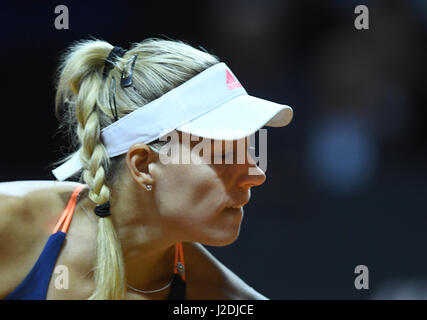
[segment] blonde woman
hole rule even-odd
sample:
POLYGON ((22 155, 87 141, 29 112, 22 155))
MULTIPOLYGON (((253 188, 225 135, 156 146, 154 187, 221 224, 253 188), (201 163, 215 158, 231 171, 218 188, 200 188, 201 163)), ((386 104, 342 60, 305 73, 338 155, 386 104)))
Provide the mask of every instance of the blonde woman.
POLYGON ((180 41, 151 38, 134 44, 127 50, 96 39, 75 42, 63 55, 57 77, 56 114, 72 139, 72 146, 76 151, 60 161, 61 166, 52 171, 59 181, 21 181, 0 183, 0 299, 266 299, 210 254, 202 245, 222 246, 232 243, 238 236, 243 215, 243 205, 249 201, 251 187, 262 185, 266 177, 247 152, 249 136, 263 126, 286 126, 292 119, 292 108, 249 96, 227 65, 214 56, 180 41), (186 152, 192 154, 190 162, 175 161, 186 152), (194 153, 200 143, 187 135, 203 138, 204 148, 194 153), (243 145, 244 162, 237 162, 237 150, 243 145), (232 163, 214 161, 231 155, 232 163), (228 142, 233 146, 233 152, 224 154, 228 142), (75 177, 80 182, 64 181, 75 177), (168 152, 161 152, 168 145, 168 152))

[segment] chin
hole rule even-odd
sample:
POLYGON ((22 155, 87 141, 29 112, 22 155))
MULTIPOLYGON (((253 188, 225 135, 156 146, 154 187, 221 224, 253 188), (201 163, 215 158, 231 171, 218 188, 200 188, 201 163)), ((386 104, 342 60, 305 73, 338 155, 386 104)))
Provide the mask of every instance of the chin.
POLYGON ((223 229, 219 232, 215 233, 215 235, 211 235, 206 241, 200 243, 202 243, 211 246, 217 246, 217 247, 230 245, 231 244, 235 242, 238 238, 240 233, 240 224, 236 227, 225 229, 223 229))
POLYGON ((240 232, 241 223, 243 218, 243 209, 235 209, 229 208, 221 211, 220 216, 216 216, 215 220, 208 223, 203 226, 200 225, 198 229, 199 231, 196 242, 206 245, 211 246, 225 246, 229 245, 233 243, 238 239, 240 232))

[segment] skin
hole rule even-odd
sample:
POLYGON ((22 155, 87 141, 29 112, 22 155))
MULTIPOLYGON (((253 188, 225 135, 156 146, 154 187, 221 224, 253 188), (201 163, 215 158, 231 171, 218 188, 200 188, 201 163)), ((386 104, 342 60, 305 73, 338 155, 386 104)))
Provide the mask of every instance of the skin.
MULTIPOLYGON (((121 168, 110 198, 112 216, 117 234, 121 242, 126 269, 127 283, 136 288, 151 290, 164 286, 171 279, 176 243, 183 242, 186 268, 187 299, 265 299, 210 254, 201 244, 223 246, 234 242, 238 237, 243 216, 243 209, 226 208, 232 205, 249 202, 251 187, 261 185, 266 179, 265 174, 250 160, 248 153, 244 163, 222 164, 209 163, 195 164, 162 164, 158 154, 143 143, 131 146, 126 155, 125 165, 121 168), (259 175, 248 175, 248 168, 257 168, 259 175), (152 191, 146 191, 145 184, 153 185, 152 191)), ((38 188, 20 197, 3 194, 0 198, 0 241, 0 261, 8 261, 0 264, 0 279, 10 279, 0 286, 0 298, 4 297, 20 283, 35 262, 58 218, 77 184, 65 183, 50 189, 38 188)), ((56 264, 65 264, 70 270, 70 290, 56 290, 52 276, 47 299, 86 299, 94 288, 92 269, 95 261, 94 254, 98 217, 92 213, 95 206, 89 198, 86 190, 81 194, 65 243, 56 264)), ((128 289, 127 299, 166 299, 169 290, 144 295, 128 289)), ((214 144, 211 145, 212 158, 223 155, 226 144, 222 141, 222 155, 215 154, 214 144)), ((178 142, 182 151, 188 150, 187 146, 178 142)), ((199 142, 193 141, 190 145, 191 150, 199 142)), ((234 151, 238 145, 234 140, 234 151)), ((183 136, 179 132, 180 142, 183 136)))

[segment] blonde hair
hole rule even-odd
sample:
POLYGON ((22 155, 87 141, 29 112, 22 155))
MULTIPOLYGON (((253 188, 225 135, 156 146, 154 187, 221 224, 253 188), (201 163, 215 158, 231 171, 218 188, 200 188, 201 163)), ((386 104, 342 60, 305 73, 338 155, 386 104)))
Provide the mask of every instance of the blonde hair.
MULTIPOLYGON (((119 84, 122 71, 127 61, 134 55, 138 55, 134 68, 133 85, 124 89, 118 85, 116 89, 116 97, 117 113, 119 118, 141 107, 190 79, 206 69, 220 62, 218 58, 202 48, 197 49, 181 41, 156 38, 149 38, 137 43, 132 43, 128 51, 114 62, 114 67, 104 80, 102 74, 106 59, 114 46, 103 40, 93 38, 75 42, 62 54, 57 74, 55 110, 60 123, 60 130, 64 129, 71 141, 71 148, 76 152, 80 151, 80 157, 84 168, 78 179, 89 186, 89 197, 97 206, 110 200, 110 192, 115 184, 115 176, 124 162, 125 155, 110 159, 100 136, 101 129, 115 121, 109 103, 109 89, 113 76, 119 84)), ((94 275, 96 287, 90 299, 124 299, 126 292, 124 265, 121 247, 111 217, 98 218, 98 225, 96 251, 96 262, 94 275)), ((151 149, 158 152, 162 143, 155 141, 149 144, 151 149)), ((73 153, 54 164, 62 163, 72 157, 73 153)), ((112 215, 121 213, 112 211, 112 215)))

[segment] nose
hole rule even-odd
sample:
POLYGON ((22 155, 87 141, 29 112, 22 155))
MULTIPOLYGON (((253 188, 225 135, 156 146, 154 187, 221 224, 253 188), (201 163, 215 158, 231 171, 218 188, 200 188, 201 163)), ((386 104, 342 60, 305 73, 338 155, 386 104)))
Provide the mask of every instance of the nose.
POLYGON ((247 170, 243 176, 240 182, 239 186, 241 187, 248 188, 261 185, 265 182, 266 178, 266 176, 264 172, 253 162, 247 166, 245 166, 245 170, 247 170))
POLYGON ((256 168, 256 173, 258 174, 247 174, 246 176, 242 181, 240 186, 248 188, 261 185, 265 182, 266 178, 266 176, 264 172, 257 166, 255 166, 255 167, 252 171, 255 171, 255 168, 256 168))

